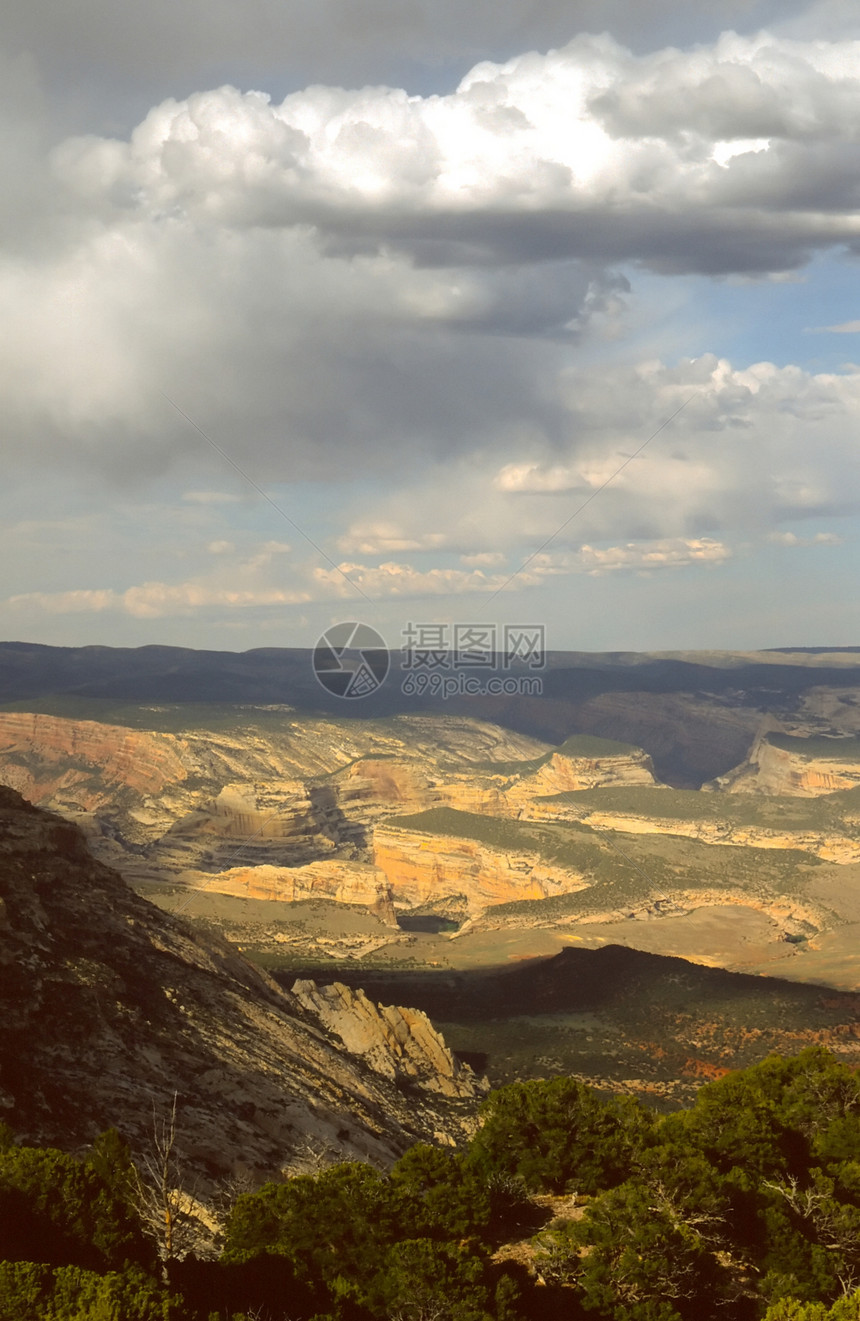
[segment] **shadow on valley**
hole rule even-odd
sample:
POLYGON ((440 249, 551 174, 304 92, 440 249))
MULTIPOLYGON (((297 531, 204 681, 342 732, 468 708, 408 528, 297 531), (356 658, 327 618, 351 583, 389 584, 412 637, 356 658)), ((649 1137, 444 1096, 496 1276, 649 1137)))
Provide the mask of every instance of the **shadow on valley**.
MULTIPOLYGON (((541 696, 460 697, 449 700, 405 696, 392 682, 355 704, 327 695, 314 678, 309 649, 258 648, 240 654, 151 645, 133 649, 100 647, 61 648, 19 642, 0 642, 0 707, 136 726, 141 721, 140 704, 157 703, 163 710, 146 713, 147 728, 160 719, 168 730, 192 726, 223 727, 244 718, 242 704, 288 707, 302 714, 363 720, 430 712, 481 719, 556 744, 575 732, 631 742, 651 755, 658 778, 675 787, 696 788, 742 762, 757 731, 760 710, 780 717, 794 711, 810 689, 857 687, 858 665, 826 664, 817 652, 815 663, 783 660, 727 661, 717 653, 690 653, 690 660, 647 654, 547 652, 541 696)), ((401 663, 399 652, 393 651, 392 670, 401 663)))
MULTIPOLYGON (((520 1079, 571 1074, 602 1088, 637 1093, 660 1107, 685 1104, 703 1082, 759 1060, 771 1050, 787 1056, 808 1045, 824 1045, 850 1060, 860 1047, 860 996, 819 986, 724 971, 620 946, 594 950, 569 948, 550 959, 531 960, 514 967, 475 971, 381 971, 348 967, 301 967, 301 975, 327 985, 335 981, 363 989, 373 1001, 413 1006, 425 1011, 456 1053, 497 1086, 520 1079)), ((286 966, 273 973, 287 990, 297 975, 286 966)))

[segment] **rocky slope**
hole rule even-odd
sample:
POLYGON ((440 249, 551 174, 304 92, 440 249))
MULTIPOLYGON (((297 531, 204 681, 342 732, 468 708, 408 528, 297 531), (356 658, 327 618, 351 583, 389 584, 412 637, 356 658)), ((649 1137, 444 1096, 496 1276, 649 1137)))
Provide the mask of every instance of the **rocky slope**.
POLYGON ((334 1004, 308 984, 289 995, 224 943, 203 938, 133 893, 117 874, 94 860, 75 826, 27 804, 12 789, 0 789, 0 1112, 22 1138, 76 1148, 110 1125, 118 1126, 138 1149, 147 1143, 154 1112, 164 1114, 176 1092, 182 1156, 206 1180, 244 1169, 268 1175, 323 1157, 389 1160, 417 1138, 448 1143, 469 1129, 483 1087, 469 1070, 457 1065, 421 1014, 375 1008, 362 998, 334 1004))
POLYGON ((702 1083, 759 1060, 772 1051, 791 1056, 809 1045, 822 1045, 853 1066, 860 1055, 860 996, 817 986, 702 967, 684 960, 611 945, 596 950, 568 948, 552 958, 529 961, 514 967, 455 972, 434 979, 402 973, 371 976, 368 989, 374 995, 406 994, 425 1009, 460 1050, 476 1053, 494 1085, 560 1073, 570 1074, 601 1089, 638 1094, 651 1103, 689 1104, 702 1083))
POLYGON ((298 979, 292 987, 293 998, 340 1038, 350 1053, 366 1060, 375 1071, 394 1082, 401 1081, 444 1096, 475 1098, 476 1082, 471 1070, 458 1062, 423 1012, 395 1006, 379 1006, 372 1002, 360 988, 354 989, 338 982, 325 986, 317 986, 312 980, 298 979))

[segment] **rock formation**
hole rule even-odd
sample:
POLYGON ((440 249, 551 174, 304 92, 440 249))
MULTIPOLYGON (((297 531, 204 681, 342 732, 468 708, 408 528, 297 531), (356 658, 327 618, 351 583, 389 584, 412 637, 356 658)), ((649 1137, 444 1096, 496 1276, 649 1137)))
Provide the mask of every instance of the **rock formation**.
POLYGON ((509 815, 520 815, 536 798, 556 794, 623 785, 654 785, 655 781, 650 757, 638 748, 626 750, 608 751, 603 755, 576 755, 561 750, 552 754, 535 772, 518 777, 504 793, 509 815))
POLYGON ((163 733, 43 716, 0 713, 0 773, 42 805, 58 808, 84 826, 95 853, 134 884, 181 881, 193 888, 257 899, 326 899, 384 909, 393 923, 394 905, 410 907, 448 895, 466 895, 463 906, 471 912, 508 899, 546 897, 575 887, 578 879, 533 859, 509 861, 499 852, 460 842, 447 851, 428 842, 413 867, 386 824, 393 816, 439 806, 509 818, 529 816, 539 796, 600 785, 654 784, 650 759, 640 750, 587 738, 587 756, 575 750, 576 740, 558 750, 465 717, 401 717, 381 727, 318 719, 299 723, 286 711, 243 729, 163 733))
POLYGON ((714 781, 713 788, 734 792, 813 797, 829 794, 860 785, 860 740, 848 737, 821 737, 813 738, 775 734, 771 732, 756 740, 746 760, 734 770, 714 781))
POLYGON ((581 873, 572 867, 557 866, 545 860, 537 849, 495 847, 463 834, 422 830, 417 817, 414 823, 406 825, 394 820, 377 828, 374 837, 374 862, 389 884, 396 903, 405 908, 430 907, 447 897, 457 897, 466 911, 474 915, 491 905, 521 900, 542 899, 575 891, 588 884, 581 873))
POLYGON ((406 1011, 379 1011, 357 1000, 355 1018, 365 1026, 359 1055, 351 1051, 329 1006, 308 995, 291 997, 224 942, 203 938, 133 893, 118 875, 93 859, 78 828, 30 805, 12 790, 0 788, 0 1113, 24 1140, 78 1149, 107 1126, 117 1126, 138 1149, 150 1139, 153 1109, 164 1114, 176 1093, 182 1155, 205 1181, 244 1168, 269 1176, 301 1166, 304 1159, 365 1157, 385 1163, 416 1139, 450 1142, 469 1129, 482 1087, 467 1070, 456 1069, 440 1040, 406 1011), (409 1097, 395 1083, 409 1068, 409 1097))
POLYGON ((176 739, 172 736, 102 724, 92 721, 70 721, 45 715, 4 712, 0 714, 0 763, 3 767, 4 781, 34 802, 51 802, 57 806, 91 813, 112 802, 120 791, 126 790, 140 799, 186 780, 188 772, 176 739))
POLYGON ((297 980, 292 989, 292 994, 302 1006, 312 1011, 325 1026, 339 1037, 350 1052, 365 1059, 375 1071, 400 1083, 416 1084, 445 1096, 473 1098, 476 1092, 476 1079, 470 1067, 457 1061, 425 1014, 421 1011, 373 1004, 361 989, 353 989, 338 982, 320 988, 311 980, 297 980))
POLYGON ((718 819, 709 819, 704 808, 701 817, 695 819, 672 817, 671 809, 659 814, 655 810, 639 813, 594 805, 593 800, 586 805, 569 796, 533 804, 528 819, 538 821, 579 821, 598 831, 608 830, 637 835, 677 836, 712 845, 807 852, 823 860, 841 863, 860 863, 860 835, 844 833, 840 830, 797 830, 741 823, 734 819, 732 799, 724 800, 726 813, 718 819))

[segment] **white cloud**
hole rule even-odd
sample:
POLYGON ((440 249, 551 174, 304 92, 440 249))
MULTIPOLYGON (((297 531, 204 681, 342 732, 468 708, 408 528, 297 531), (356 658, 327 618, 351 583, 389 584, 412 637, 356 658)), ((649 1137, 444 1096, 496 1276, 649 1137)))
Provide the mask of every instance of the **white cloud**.
POLYGON ((851 199, 860 92, 860 41, 810 42, 726 33, 710 46, 635 56, 607 36, 580 36, 558 50, 476 65, 449 96, 416 97, 396 88, 366 87, 358 92, 314 85, 273 105, 265 94, 224 87, 156 106, 126 142, 72 138, 55 151, 54 168, 68 189, 114 222, 131 212, 146 221, 169 215, 234 230, 312 224, 338 244, 398 246, 419 256, 434 250, 436 264, 462 265, 467 252, 508 262, 567 256, 602 262, 637 259, 661 269, 712 271, 781 270, 801 264, 812 248, 860 239, 851 199))
POLYGON ((445 534, 426 530, 418 536, 412 535, 405 527, 392 522, 364 523, 360 522, 352 525, 345 534, 338 538, 338 546, 343 552, 367 555, 377 555, 395 552, 437 549, 445 545, 445 534))
POLYGON ((849 334, 860 333, 860 320, 853 320, 847 322, 821 327, 814 327, 808 328, 809 333, 828 333, 849 334))
MULTIPOLYGON (((288 560, 287 527, 259 497, 262 490, 328 554, 344 558, 367 594, 389 597, 493 591, 533 550, 552 538, 519 587, 561 576, 720 562, 737 535, 757 546, 772 526, 796 526, 794 545, 825 544, 799 527, 860 509, 856 445, 860 368, 817 373, 787 364, 790 329, 768 340, 781 362, 738 366, 717 355, 636 363, 621 342, 632 325, 654 324, 654 349, 667 341, 656 281, 636 271, 715 273, 730 282, 791 279, 816 250, 860 247, 856 160, 860 142, 860 42, 729 34, 637 55, 607 36, 581 36, 555 50, 478 63, 446 94, 411 95, 405 87, 311 85, 277 98, 221 86, 168 100, 162 88, 132 134, 66 137, 48 157, 35 83, 8 77, 0 88, 1 158, 22 186, 23 204, 0 203, 0 234, 16 234, 0 257, 0 378, 6 499, 23 471, 35 470, 45 491, 107 510, 91 537, 34 532, 4 557, 17 610, 153 619, 222 612, 225 619, 295 601, 342 599, 344 579, 297 541, 308 563, 288 560), (635 458, 638 448, 683 403, 683 411, 635 458)), ((432 13, 452 37, 526 14, 526 0, 500 0, 480 23, 453 0, 403 0, 395 17, 413 37, 432 13)), ((389 0, 321 0, 367 51, 395 15, 389 0)), ((574 12, 627 14, 627 31, 646 31, 656 11, 697 22, 696 7, 659 1, 645 9, 584 0, 574 12)), ((529 12, 560 40, 575 21, 569 3, 542 0, 529 12)), ((673 343, 680 343, 699 281, 675 281, 673 343)), ((211 53, 234 24, 217 2, 200 47, 211 53)), ((80 26, 97 43, 110 23, 101 0, 88 1, 80 26)), ((225 59, 217 74, 265 87, 225 59)), ((858 321, 818 329, 858 334, 858 321)), ((693 341, 708 344, 708 311, 693 341)), ((821 321, 851 314, 837 302, 821 321)), ((425 26, 422 51, 437 40, 425 26)))
MULTIPOLYGON (((581 36, 558 50, 476 65, 449 95, 410 96, 402 88, 309 86, 274 104, 265 94, 224 87, 158 103, 125 141, 85 135, 59 143, 51 158, 57 195, 50 208, 51 241, 0 258, 0 291, 6 311, 0 333, 7 464, 11 475, 34 454, 105 471, 118 482, 158 474, 177 462, 207 474, 184 495, 193 505, 236 501, 216 485, 234 462, 253 484, 389 474, 395 454, 405 481, 428 462, 494 447, 513 468, 499 481, 562 492, 570 475, 564 461, 523 468, 521 437, 558 451, 567 445, 578 410, 558 392, 570 345, 603 327, 615 334, 623 323, 627 284, 612 267, 627 260, 662 270, 784 275, 817 249, 860 241, 853 166, 860 139, 860 42, 805 42, 727 34, 709 45, 636 56, 608 37, 581 36), (213 442, 174 412, 162 394, 175 401, 213 442)), ((343 554, 398 553, 418 548, 408 533, 352 538, 343 554)))
POLYGON ((800 536, 790 531, 774 531, 768 534, 768 540, 778 545, 789 547, 807 547, 821 545, 843 545, 843 539, 838 534, 821 532, 809 537, 800 536))
POLYGON ((860 370, 813 374, 794 366, 778 367, 765 361, 738 371, 726 360, 707 355, 672 366, 655 362, 592 373, 570 371, 567 388, 577 411, 577 433, 568 463, 529 461, 501 467, 494 481, 500 492, 528 494, 567 493, 588 495, 610 481, 583 517, 599 528, 606 516, 655 524, 683 532, 695 524, 728 527, 762 527, 795 511, 805 516, 859 505, 860 485, 851 430, 860 412, 860 370), (631 459, 651 431, 667 419, 686 400, 684 410, 637 456, 631 459))
MULTIPOLYGON (((344 575, 367 596, 374 600, 392 597, 419 597, 494 592, 506 583, 507 575, 487 575, 477 568, 469 572, 451 568, 417 569, 410 565, 390 561, 375 567, 346 561, 340 564, 337 570, 318 568, 314 575, 318 584, 342 597, 353 594, 344 575)), ((521 587, 535 584, 536 580, 534 573, 525 573, 518 578, 517 585, 521 587)))
POLYGON ((583 476, 569 468, 557 465, 545 469, 535 464, 514 463, 505 465, 497 474, 494 480, 494 485, 497 490, 508 492, 556 493, 567 492, 585 484, 583 476))
MULTIPOLYGON (((410 546, 438 545, 466 557, 468 566, 489 547, 520 561, 549 538, 555 546, 733 535, 757 536, 790 519, 827 518, 860 510, 860 479, 854 439, 860 411, 860 368, 837 373, 815 373, 765 362, 741 369, 712 354, 674 364, 653 361, 595 369, 570 367, 560 378, 558 391, 569 404, 568 436, 562 442, 517 433, 504 448, 520 450, 520 458, 501 464, 492 450, 424 473, 416 484, 403 482, 394 495, 380 495, 372 505, 362 496, 362 516, 345 540, 357 543, 356 528, 378 525, 408 533, 410 546)), ((380 550, 368 539, 368 554, 380 550)))
POLYGON ((8 606, 15 608, 35 607, 48 613, 57 614, 99 613, 117 608, 121 598, 111 589, 76 589, 60 592, 41 592, 23 593, 12 596, 4 603, 8 606))
POLYGON ((578 552, 539 554, 529 563, 529 569, 539 576, 556 576, 560 574, 585 573, 595 576, 621 571, 649 572, 655 570, 686 567, 693 565, 721 565, 731 558, 732 552, 724 543, 708 538, 694 539, 679 539, 627 544, 602 548, 583 544, 578 552))
POLYGON ((149 582, 129 588, 122 592, 106 589, 82 589, 50 593, 37 592, 14 595, 5 602, 6 606, 21 609, 34 607, 50 614, 100 613, 108 611, 121 612, 140 619, 156 619, 174 615, 192 615, 205 608, 225 608, 229 610, 300 604, 311 599, 308 593, 269 588, 237 589, 205 582, 190 581, 181 583, 149 582))
MULTIPOLYGON (((387 82, 405 65, 413 81, 451 84, 452 72, 492 53, 497 59, 525 49, 562 45, 573 32, 609 30, 640 48, 664 41, 702 40, 721 27, 758 27, 772 17, 789 21, 803 0, 726 0, 694 6, 683 0, 651 0, 647 8, 630 0, 481 0, 320 0, 258 0, 251 12, 227 0, 154 0, 145 7, 118 6, 111 0, 89 0, 71 9, 34 4, 7 7, 4 17, 4 46, 34 52, 51 88, 68 97, 67 113, 95 103, 116 118, 118 105, 135 104, 152 87, 205 86, 213 71, 231 67, 253 71, 253 86, 331 81, 350 86, 387 82)), ((814 37, 857 28, 853 11, 837 26, 821 14, 805 29, 814 37)))

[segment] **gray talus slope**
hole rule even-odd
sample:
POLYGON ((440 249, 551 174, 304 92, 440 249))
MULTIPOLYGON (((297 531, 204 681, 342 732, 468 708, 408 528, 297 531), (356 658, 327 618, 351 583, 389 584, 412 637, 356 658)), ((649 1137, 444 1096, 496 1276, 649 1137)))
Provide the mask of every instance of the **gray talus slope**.
POLYGON ((140 1148, 151 1133, 153 1108, 163 1113, 177 1092, 180 1141, 184 1157, 201 1175, 213 1178, 246 1166, 267 1174, 299 1166, 308 1155, 388 1161, 416 1139, 452 1141, 470 1128, 482 1087, 473 1074, 446 1058, 442 1083, 419 1041, 389 1059, 382 1039, 375 1050, 353 1055, 343 1042, 349 1027, 320 1016, 306 996, 302 1002, 282 990, 226 944, 204 938, 134 894, 118 875, 93 859, 76 827, 30 805, 11 789, 0 790, 0 1113, 26 1139, 76 1148, 113 1124, 140 1148))

